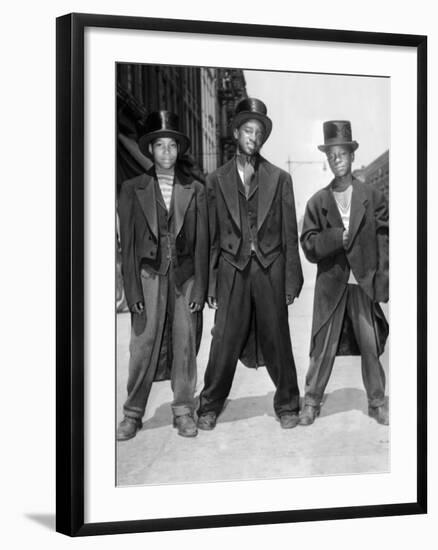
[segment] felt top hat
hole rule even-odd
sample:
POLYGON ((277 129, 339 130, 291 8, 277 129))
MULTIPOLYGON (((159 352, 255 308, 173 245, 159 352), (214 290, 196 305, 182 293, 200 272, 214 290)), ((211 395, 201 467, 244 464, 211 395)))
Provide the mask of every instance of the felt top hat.
POLYGON ((238 103, 235 110, 235 115, 232 121, 232 129, 238 129, 245 121, 253 119, 260 121, 265 129, 265 134, 263 140, 264 143, 268 138, 272 130, 272 122, 268 116, 267 118, 267 109, 265 104, 261 100, 254 98, 245 98, 238 103))
POLYGON ((188 137, 179 130, 179 123, 177 115, 169 111, 163 110, 150 113, 146 119, 144 126, 145 133, 139 138, 139 147, 143 154, 151 158, 148 145, 159 137, 167 137, 175 139, 180 146, 179 156, 181 156, 186 152, 190 145, 190 141, 188 137))
POLYGON ((357 142, 352 139, 351 122, 344 120, 333 120, 324 122, 323 126, 324 140, 324 144, 317 146, 319 150, 326 152, 330 146, 339 145, 349 146, 353 152, 359 147, 357 142))

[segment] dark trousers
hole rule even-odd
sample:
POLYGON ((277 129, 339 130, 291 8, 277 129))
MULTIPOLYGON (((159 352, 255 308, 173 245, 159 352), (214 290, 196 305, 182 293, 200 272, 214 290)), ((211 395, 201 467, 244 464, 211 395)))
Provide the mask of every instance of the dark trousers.
POLYGON ((142 418, 145 412, 147 401, 157 369, 163 338, 165 322, 169 323, 168 328, 171 333, 172 350, 171 385, 173 392, 172 410, 175 417, 193 412, 195 407, 194 396, 197 378, 196 357, 196 331, 197 323, 196 314, 192 314, 189 309, 189 301, 194 280, 193 276, 179 288, 174 285, 172 268, 167 275, 159 275, 143 271, 141 276, 145 306, 145 318, 141 324, 141 331, 138 330, 141 318, 135 314, 131 329, 129 372, 127 387, 128 396, 124 405, 124 415, 134 418, 142 418))
MULTIPOLYGON (((385 374, 379 359, 373 319, 373 303, 359 285, 347 285, 345 292, 332 317, 324 334, 324 340, 321 353, 315 357, 311 357, 309 369, 306 377, 305 404, 320 406, 334 363, 345 315, 349 316, 361 355, 362 376, 370 407, 376 407, 384 404, 385 381, 385 374)), ((320 350, 320 346, 314 346, 320 350)))
POLYGON ((238 359, 246 343, 250 329, 252 315, 255 315, 256 335, 259 342, 268 372, 276 388, 274 399, 274 409, 278 416, 286 412, 299 412, 299 393, 296 370, 292 350, 289 329, 284 280, 284 258, 280 255, 268 269, 264 269, 253 255, 243 271, 239 271, 221 257, 218 276, 218 303, 208 365, 205 374, 205 384, 200 396, 198 415, 210 411, 219 414, 230 391, 238 359))

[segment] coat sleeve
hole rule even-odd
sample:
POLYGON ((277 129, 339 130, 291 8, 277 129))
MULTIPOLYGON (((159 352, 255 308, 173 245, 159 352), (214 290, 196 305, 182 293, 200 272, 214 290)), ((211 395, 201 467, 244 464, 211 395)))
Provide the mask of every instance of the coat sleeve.
POLYGON ((306 206, 301 237, 301 242, 302 248, 307 259, 313 263, 317 263, 328 257, 336 255, 343 250, 343 235, 344 229, 340 227, 326 228, 322 228, 320 222, 318 212, 318 208, 315 200, 310 199, 306 206))
POLYGON ((303 285, 303 275, 298 246, 298 234, 296 214, 292 180, 289 174, 286 174, 282 189, 282 233, 283 249, 285 254, 286 262, 285 266, 286 270, 285 276, 286 290, 286 294, 294 298, 298 297, 303 285))
POLYGON ((216 180, 214 176, 208 176, 206 185, 207 191, 207 204, 208 216, 209 238, 209 253, 208 296, 216 298, 217 296, 217 275, 220 251, 219 238, 219 232, 217 220, 216 186, 216 180))
POLYGON ((375 302, 387 302, 389 299, 389 216, 387 203, 383 194, 379 191, 375 190, 377 196, 375 204, 376 237, 377 241, 377 267, 374 283, 375 302))
POLYGON ((144 302, 143 294, 139 274, 139 270, 136 264, 135 250, 134 207, 132 188, 125 182, 122 186, 120 194, 118 207, 120 224, 121 253, 122 255, 122 269, 126 300, 130 309, 138 302, 144 302))
POLYGON ((198 304, 203 305, 206 298, 208 275, 208 220, 205 187, 201 183, 197 184, 196 201, 196 231, 194 259, 195 269, 195 278, 190 300, 198 304))

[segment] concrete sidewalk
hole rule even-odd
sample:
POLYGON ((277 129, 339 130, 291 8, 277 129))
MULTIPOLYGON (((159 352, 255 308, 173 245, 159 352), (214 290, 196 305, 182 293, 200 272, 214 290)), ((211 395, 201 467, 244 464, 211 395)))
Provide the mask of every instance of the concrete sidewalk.
MULTIPOLYGON (((117 443, 117 483, 122 486, 131 485, 200 482, 224 480, 264 479, 342 474, 385 472, 389 470, 389 428, 379 425, 367 416, 367 402, 362 382, 359 357, 338 357, 327 390, 321 414, 313 426, 282 430, 275 418, 272 403, 274 388, 265 368, 248 369, 239 363, 228 402, 218 421, 216 429, 210 432, 201 431, 196 439, 179 437, 172 425, 171 405, 172 395, 168 381, 154 383, 144 419, 144 427, 133 440, 117 443)), ((301 393, 303 393, 305 373, 307 369, 313 294, 313 286, 307 286, 289 312, 292 341, 301 393)), ((126 395, 130 314, 119 314, 117 320, 118 353, 117 386, 117 412, 118 422, 123 417, 122 408, 126 395)), ((203 339, 198 357, 198 375, 197 395, 201 390, 209 351, 213 312, 205 307, 203 339)), ((386 372, 388 367, 388 343, 382 362, 386 372)))

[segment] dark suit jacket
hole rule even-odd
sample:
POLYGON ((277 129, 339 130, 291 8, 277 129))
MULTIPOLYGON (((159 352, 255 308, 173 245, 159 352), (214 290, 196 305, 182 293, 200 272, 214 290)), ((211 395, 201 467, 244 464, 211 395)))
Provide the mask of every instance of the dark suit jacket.
POLYGON ((335 200, 331 191, 331 184, 317 192, 307 203, 301 237, 301 244, 306 257, 311 262, 318 264, 315 292, 312 333, 311 355, 316 334, 326 325, 339 302, 347 284, 351 269, 359 285, 375 304, 376 320, 381 323, 379 334, 380 352, 383 349, 387 334, 383 313, 377 303, 388 301, 389 296, 388 281, 389 255, 389 229, 388 208, 383 194, 373 186, 353 178, 353 187, 351 204, 348 248, 344 250, 342 238, 344 227, 335 200))
MULTIPOLYGON (((285 293, 295 298, 299 295, 303 282, 303 278, 298 248, 298 237, 295 207, 291 177, 288 173, 273 165, 263 158, 259 156, 253 189, 258 189, 257 221, 257 251, 264 266, 268 267, 281 253, 285 257, 285 293)), ((218 263, 221 255, 235 267, 245 264, 242 247, 242 223, 239 205, 239 177, 236 166, 236 162, 234 158, 207 177, 207 194, 210 234, 210 263, 208 295, 216 298, 218 263)))
MULTIPOLYGON (((120 230, 122 254, 122 264, 126 299, 130 308, 136 303, 143 300, 142 286, 140 279, 140 265, 144 262, 150 265, 160 256, 159 244, 160 240, 157 218, 157 198, 155 190, 155 170, 153 166, 148 172, 124 182, 121 189, 118 208, 120 221, 120 230)), ((174 183, 173 208, 169 213, 172 231, 175 239, 176 256, 174 266, 176 284, 182 285, 191 275, 195 277, 191 300, 201 304, 205 302, 208 272, 208 224, 204 185, 192 178, 188 178, 176 169, 174 183)))
MULTIPOLYGON (((289 174, 259 156, 256 163, 257 167, 250 194, 257 192, 257 254, 263 266, 268 268, 281 254, 284 259, 284 292, 294 298, 299 296, 303 283, 303 277, 298 247, 298 235, 292 182, 289 174)), ((208 296, 217 297, 217 282, 219 258, 222 257, 237 269, 241 269, 247 264, 245 256, 250 254, 250 247, 242 247, 244 232, 243 221, 239 201, 239 190, 242 186, 234 158, 207 177, 207 197, 210 233, 210 264, 208 296)), ((260 345, 256 340, 254 317, 251 322, 251 330, 245 347, 242 351, 240 358, 247 367, 256 367, 264 364, 260 345)))

